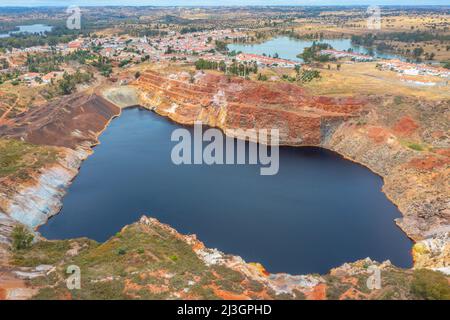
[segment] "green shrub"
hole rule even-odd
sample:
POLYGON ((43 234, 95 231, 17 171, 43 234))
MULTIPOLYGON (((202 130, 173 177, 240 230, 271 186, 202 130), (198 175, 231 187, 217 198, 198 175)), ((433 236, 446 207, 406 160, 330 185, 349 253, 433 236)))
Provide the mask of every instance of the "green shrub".
POLYGON ((394 103, 397 105, 401 104, 403 102, 403 98, 401 96, 398 96, 394 97, 394 103))
POLYGON ((267 76, 260 73, 259 72, 258 79, 260 81, 267 81, 268 79, 268 77, 267 76))
POLYGON ((34 235, 28 231, 25 227, 21 225, 16 225, 18 226, 15 226, 12 233, 12 237, 13 241, 12 244, 13 250, 22 250, 31 247, 34 237, 34 235))
POLYGON ((306 82, 310 82, 315 79, 320 79, 321 77, 320 72, 317 70, 302 70, 301 73, 300 78, 301 82, 308 83, 306 82))
POLYGON ((411 290, 413 294, 420 298, 427 300, 450 300, 450 286, 446 277, 442 274, 438 272, 424 269, 415 270, 413 274, 413 280, 411 284, 411 290))
POLYGON ((424 147, 421 145, 417 143, 409 143, 408 146, 411 149, 418 151, 424 151, 424 147))

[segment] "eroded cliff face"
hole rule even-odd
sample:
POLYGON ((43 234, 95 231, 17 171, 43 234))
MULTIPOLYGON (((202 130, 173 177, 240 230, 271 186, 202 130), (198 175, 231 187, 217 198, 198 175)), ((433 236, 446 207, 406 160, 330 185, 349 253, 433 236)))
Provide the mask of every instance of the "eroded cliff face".
POLYGON ((196 121, 200 121, 207 125, 221 128, 225 131, 236 129, 278 129, 280 134, 280 144, 300 146, 305 145, 319 145, 326 135, 331 134, 338 125, 348 119, 357 116, 363 104, 362 100, 350 98, 340 98, 314 97, 307 94, 301 87, 286 83, 266 83, 249 81, 238 78, 231 78, 221 75, 198 72, 192 76, 185 72, 162 74, 151 70, 142 74, 133 86, 140 91, 140 104, 152 109, 158 113, 168 117, 181 124, 192 124, 196 121))
POLYGON ((37 145, 44 145, 54 150, 56 157, 36 170, 26 170, 24 179, 13 174, 0 179, 0 215, 6 223, 0 224, 0 239, 7 243, 14 221, 19 222, 33 229, 43 224, 53 215, 59 212, 61 205, 61 201, 71 181, 77 174, 82 161, 92 153, 92 147, 98 143, 97 137, 104 129, 112 118, 120 113, 120 109, 99 96, 74 95, 68 98, 64 98, 14 118, 9 125, 0 127, 0 134, 2 138, 11 139, 17 139, 37 145))
POLYGON ((373 124, 359 125, 355 123, 347 123, 339 128, 335 133, 324 145, 350 159, 366 166, 384 178, 383 190, 390 200, 398 206, 404 216, 395 222, 413 239, 417 241, 450 231, 450 212, 449 201, 450 195, 448 187, 450 172, 448 156, 433 152, 414 150, 403 145, 403 141, 388 127, 381 127, 373 124))

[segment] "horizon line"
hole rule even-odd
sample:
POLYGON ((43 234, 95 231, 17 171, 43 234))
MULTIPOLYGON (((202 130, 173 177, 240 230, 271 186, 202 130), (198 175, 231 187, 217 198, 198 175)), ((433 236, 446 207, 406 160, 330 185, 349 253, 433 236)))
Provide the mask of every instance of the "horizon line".
MULTIPOLYGON (((211 4, 213 5, 137 5, 130 4, 124 5, 119 4, 97 5, 93 4, 91 5, 87 4, 78 6, 79 7, 154 7, 177 8, 182 8, 215 7, 364 7, 370 5, 375 5, 367 3, 368 4, 302 4, 288 4, 258 5, 243 5, 239 4, 217 5, 211 4)), ((45 5, 5 5, 7 6, 0 5, 0 8, 60 8, 67 8, 67 5, 51 4, 45 5)), ((450 7, 450 5, 442 4, 382 4, 376 6, 383 7, 450 7)))

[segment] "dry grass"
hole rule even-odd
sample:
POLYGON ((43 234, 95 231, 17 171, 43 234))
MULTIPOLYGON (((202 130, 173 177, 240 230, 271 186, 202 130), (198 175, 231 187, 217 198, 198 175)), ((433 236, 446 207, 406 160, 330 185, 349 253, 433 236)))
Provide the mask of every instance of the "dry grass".
POLYGON ((0 110, 6 111, 11 107, 13 107, 8 114, 8 118, 10 118, 17 114, 28 110, 30 107, 46 103, 46 100, 38 92, 43 88, 35 87, 29 87, 24 83, 20 83, 15 86, 8 82, 0 85, 0 99, 2 99, 0 106, 0 110), (12 97, 10 98, 4 98, 6 97, 12 97))
MULTIPOLYGON (((357 34, 375 31, 367 29, 367 20, 359 17, 354 13, 343 11, 334 11, 332 12, 322 13, 318 19, 311 19, 307 18, 295 20, 301 24, 301 26, 297 27, 295 31, 302 33, 325 31, 348 34, 357 34), (334 23, 327 23, 327 20, 334 16, 343 16, 350 17, 355 16, 354 18, 347 21, 338 26, 334 23)), ((433 31, 450 32, 443 29, 448 25, 449 16, 442 14, 425 15, 403 14, 396 16, 383 16, 383 11, 381 11, 381 28, 380 32, 396 32, 419 31, 433 31)))
MULTIPOLYGON (((402 77, 399 74, 392 71, 381 71, 376 68, 376 63, 369 63, 342 64, 340 71, 337 71, 335 65, 331 64, 333 70, 321 70, 322 79, 318 81, 314 81, 304 85, 313 93, 319 95, 342 96, 365 95, 372 95, 389 94, 402 96, 402 95, 435 100, 450 99, 450 94, 449 85, 429 87, 409 84, 401 81, 402 77)), ((443 78, 421 77, 421 79, 432 80, 438 82, 442 82, 443 78)))

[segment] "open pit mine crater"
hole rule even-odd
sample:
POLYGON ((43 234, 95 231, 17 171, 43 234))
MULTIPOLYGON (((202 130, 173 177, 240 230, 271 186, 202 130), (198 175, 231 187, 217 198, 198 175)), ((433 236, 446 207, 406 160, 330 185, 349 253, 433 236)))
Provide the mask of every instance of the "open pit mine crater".
MULTIPOLYGON (((113 85, 102 85, 91 95, 80 93, 65 97, 18 115, 8 123, 0 125, 1 138, 15 139, 51 148, 57 155, 54 160, 27 174, 26 178, 7 177, 0 180, 0 263, 12 278, 17 277, 17 268, 9 263, 11 236, 14 225, 23 224, 36 233, 38 241, 46 241, 36 230, 61 210, 62 200, 84 160, 91 154, 100 134, 106 129, 113 118, 120 116, 123 108, 138 105, 183 125, 191 125, 197 120, 209 126, 220 128, 226 134, 229 129, 277 128, 280 132, 280 144, 287 146, 315 146, 334 151, 347 159, 361 164, 383 178, 383 192, 398 208, 403 215, 394 222, 415 243, 412 250, 414 268, 428 268, 450 274, 450 192, 448 186, 450 167, 450 155, 448 129, 449 101, 419 101, 412 97, 403 97, 401 105, 396 106, 396 98, 388 95, 340 97, 314 96, 302 87, 287 83, 265 83, 228 77, 208 72, 197 72, 193 75, 183 71, 154 70, 150 68, 142 73, 138 79, 125 86, 113 85), (413 150, 406 142, 412 137, 429 146, 423 151, 413 150)), ((276 292, 285 294, 299 290, 311 299, 323 297, 323 278, 314 275, 294 276, 286 274, 268 274, 260 264, 250 264, 235 256, 229 256, 215 249, 207 249, 193 236, 183 236, 154 219, 143 217, 137 224, 125 228, 123 232, 136 229, 160 228, 184 241, 206 265, 221 264, 271 288, 276 292)), ((362 266, 360 262, 335 269, 330 273, 353 272, 362 266)), ((31 298, 37 290, 21 282, 10 289, 10 296, 22 285, 30 290, 22 295, 31 298)), ((270 294, 265 296, 243 295, 236 298, 271 298, 270 294)), ((230 298, 217 287, 218 296, 230 298)), ((38 275, 43 270, 27 270, 38 275)), ((389 263, 385 262, 381 267, 389 269, 389 263)))

